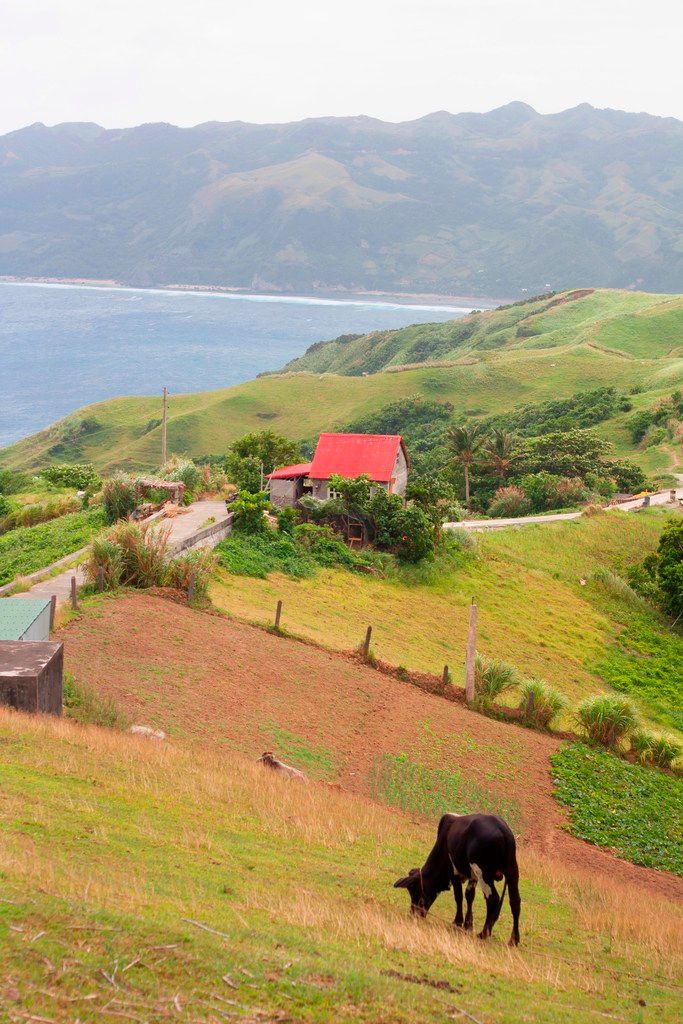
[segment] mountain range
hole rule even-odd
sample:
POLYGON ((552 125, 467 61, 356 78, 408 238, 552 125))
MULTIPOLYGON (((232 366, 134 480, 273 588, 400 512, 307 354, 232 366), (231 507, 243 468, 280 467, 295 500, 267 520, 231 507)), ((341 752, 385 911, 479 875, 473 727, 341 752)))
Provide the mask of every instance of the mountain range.
POLYGON ((109 279, 140 285, 190 284, 288 292, 354 290, 508 297, 585 285, 667 292, 680 290, 683 276, 683 121, 583 106, 546 116, 518 101, 485 114, 437 112, 414 121, 391 124, 367 117, 320 118, 287 124, 207 123, 187 129, 159 123, 112 131, 90 123, 36 124, 0 137, 0 275, 109 279))

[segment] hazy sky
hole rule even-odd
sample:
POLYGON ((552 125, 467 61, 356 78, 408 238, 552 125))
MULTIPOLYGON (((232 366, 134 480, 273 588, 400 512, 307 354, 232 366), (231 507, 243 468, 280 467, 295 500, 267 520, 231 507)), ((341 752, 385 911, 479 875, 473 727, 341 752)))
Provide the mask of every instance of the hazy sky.
POLYGON ((583 103, 683 117, 683 4, 678 0, 330 0, 73 0, 0 0, 0 133, 34 122, 96 121, 110 128, 162 120, 186 126, 208 120, 288 121, 309 116, 367 114, 390 120, 410 119, 434 110, 486 110, 518 98, 547 113, 583 103))

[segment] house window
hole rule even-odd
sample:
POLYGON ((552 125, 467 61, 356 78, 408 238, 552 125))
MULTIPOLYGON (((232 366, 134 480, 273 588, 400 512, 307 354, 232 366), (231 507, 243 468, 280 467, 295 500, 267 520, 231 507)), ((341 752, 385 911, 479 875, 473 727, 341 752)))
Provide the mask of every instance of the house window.
POLYGON ((342 499, 342 492, 334 488, 328 488, 328 498, 332 500, 335 499, 342 499))

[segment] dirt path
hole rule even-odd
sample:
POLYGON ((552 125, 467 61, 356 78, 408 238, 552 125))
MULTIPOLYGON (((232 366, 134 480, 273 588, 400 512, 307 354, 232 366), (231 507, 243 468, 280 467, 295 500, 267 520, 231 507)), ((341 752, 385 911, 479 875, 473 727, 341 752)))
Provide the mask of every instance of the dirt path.
POLYGON ((629 864, 576 839, 561 829, 567 818, 553 797, 548 757, 557 747, 556 739, 512 725, 500 723, 335 654, 218 616, 198 612, 159 596, 141 594, 109 599, 59 632, 66 646, 66 665, 76 679, 117 700, 134 721, 164 729, 173 739, 241 750, 254 758, 271 747, 286 754, 288 745, 304 744, 310 757, 335 761, 339 785, 353 792, 373 795, 372 774, 383 754, 404 755, 429 767, 459 774, 466 782, 517 804, 523 820, 523 840, 569 865, 614 876, 615 870, 625 882, 683 899, 683 879, 629 864))

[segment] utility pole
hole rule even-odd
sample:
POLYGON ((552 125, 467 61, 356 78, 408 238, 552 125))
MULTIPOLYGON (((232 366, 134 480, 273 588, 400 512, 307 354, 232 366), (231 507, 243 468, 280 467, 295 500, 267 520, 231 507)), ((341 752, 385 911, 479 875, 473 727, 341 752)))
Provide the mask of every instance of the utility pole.
POLYGON ((475 695, 475 671, 476 649, 477 617, 477 606, 473 596, 470 608, 469 625, 466 653, 465 682, 465 693, 466 701, 469 705, 473 702, 475 695))
POLYGON ((162 421, 161 452, 161 463, 162 467, 167 463, 167 417, 168 395, 168 390, 165 386, 163 389, 162 404, 162 421))

